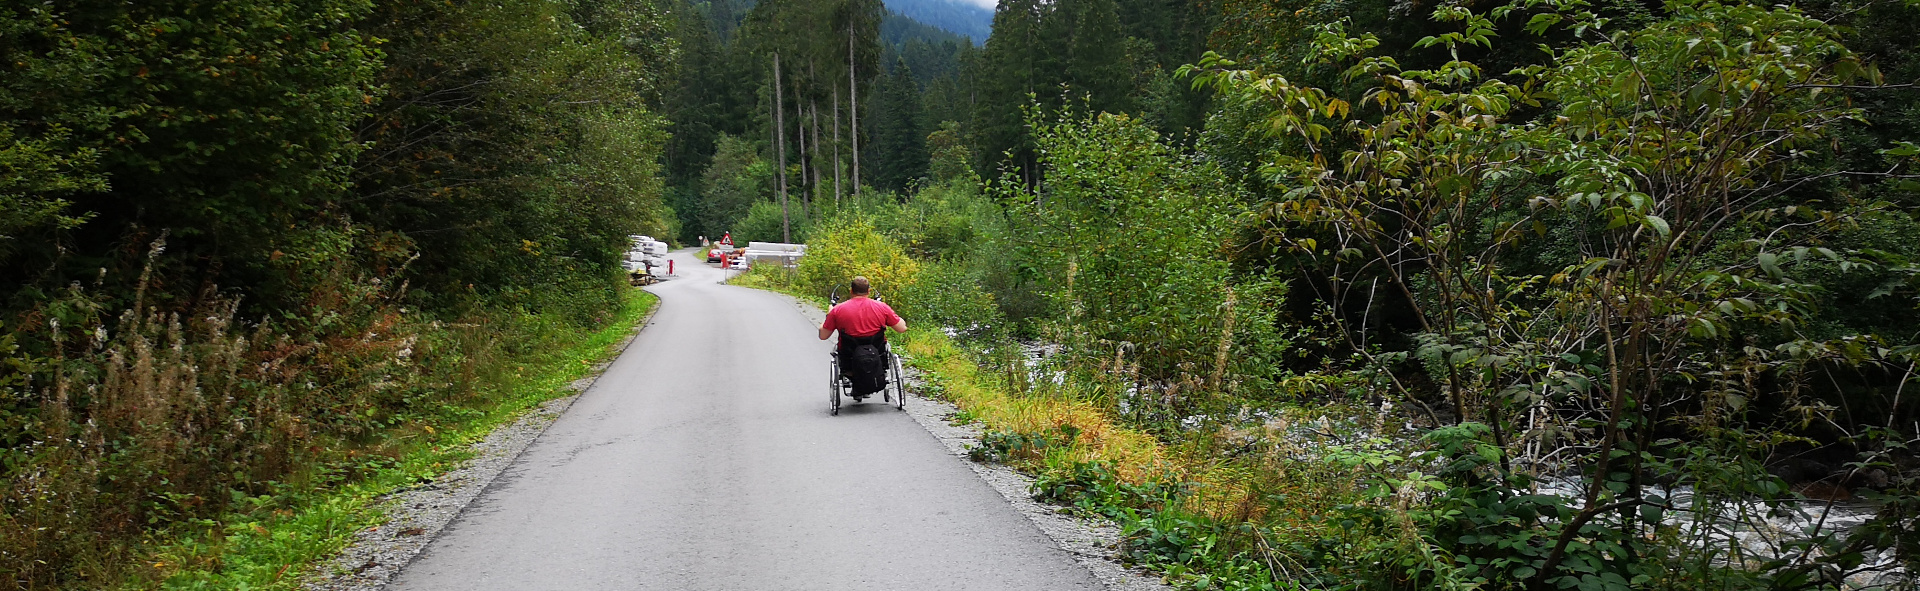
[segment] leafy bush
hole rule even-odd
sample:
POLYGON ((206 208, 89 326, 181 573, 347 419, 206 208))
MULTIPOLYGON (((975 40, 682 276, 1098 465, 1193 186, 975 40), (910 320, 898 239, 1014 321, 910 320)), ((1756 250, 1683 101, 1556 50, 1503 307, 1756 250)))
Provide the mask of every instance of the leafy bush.
POLYGON ((954 335, 963 339, 978 339, 997 334, 1002 327, 1002 318, 992 295, 983 289, 980 272, 958 263, 930 262, 923 265, 912 286, 899 301, 899 312, 913 321, 947 329, 954 335))
MULTIPOLYGON (((1912 335, 1875 333, 1872 326, 1831 337, 1807 330, 1821 297, 1801 272, 1822 267, 1879 271, 1903 266, 1881 252, 1836 250, 1830 246, 1886 207, 1804 188, 1820 179, 1856 173, 1817 169, 1807 150, 1827 143, 1859 110, 1829 88, 1876 84, 1877 74, 1842 44, 1839 30, 1795 7, 1688 0, 1667 3, 1660 19, 1618 20, 1581 2, 1517 2, 1480 14, 1461 6, 1437 6, 1432 16, 1450 28, 1413 45, 1455 57, 1422 70, 1377 53, 1383 40, 1330 23, 1312 31, 1312 62, 1341 65, 1344 87, 1298 85, 1283 72, 1246 70, 1216 55, 1191 71, 1238 103, 1263 105, 1277 148, 1263 157, 1261 173, 1274 181, 1272 200, 1257 207, 1261 242, 1306 279, 1354 363, 1388 377, 1388 391, 1425 413, 1443 469, 1408 464, 1377 480, 1373 522, 1403 542, 1381 560, 1400 569, 1381 586, 1621 589, 1655 583, 1760 580, 1787 587, 1810 585, 1861 564, 1845 554, 1775 551, 1745 572, 1748 550, 1702 521, 1768 529, 1747 507, 1774 502, 1781 488, 1758 467, 1784 441, 1806 442, 1825 428, 1789 427, 1780 413, 1822 414, 1837 406, 1811 400, 1805 385, 1849 372, 1866 385, 1815 387, 1821 394, 1890 410, 1911 373, 1912 335), (1530 32, 1573 39, 1537 64, 1492 77, 1459 56, 1470 47, 1490 48, 1504 18, 1530 32), (1662 522, 1665 482, 1696 487, 1691 509, 1707 516, 1676 524, 1662 522), (1574 492, 1542 495, 1529 491, 1534 473, 1569 474, 1574 492), (1395 314, 1397 327, 1373 324, 1383 314, 1395 314), (1750 405, 1759 400, 1781 401, 1760 413, 1750 405), (1680 563, 1686 576, 1661 578, 1680 563)), ((1798 543, 1820 546, 1832 539, 1816 525, 1798 543)))
POLYGON ((1132 365, 1123 369, 1164 388, 1187 391, 1244 388, 1254 392, 1270 389, 1276 360, 1289 346, 1275 331, 1275 315, 1286 284, 1264 276, 1237 274, 1230 261, 1245 208, 1236 189, 1214 166, 1176 154, 1147 125, 1125 116, 1103 114, 1048 122, 1033 120, 1049 180, 1036 192, 1008 179, 1006 200, 1018 204, 1009 216, 1020 222, 1013 233, 1017 256, 1031 269, 1060 329, 1057 340, 1088 339, 1065 343, 1096 356, 1113 357, 1122 349, 1132 365))
POLYGON ((824 223, 813 230, 807 253, 798 266, 796 288, 803 293, 823 297, 836 290, 845 299, 848 281, 855 276, 868 277, 875 296, 892 301, 912 301, 912 292, 923 265, 909 256, 898 243, 877 231, 867 219, 851 216, 843 216, 824 223))
POLYGON ((0 9, 0 55, 9 73, 0 84, 0 318, 8 331, 0 364, 0 588, 113 585, 145 542, 200 524, 248 499, 331 486, 362 476, 362 459, 383 454, 388 438, 442 413, 472 413, 515 374, 491 363, 546 355, 556 341, 610 320, 624 301, 620 264, 631 234, 664 230, 657 157, 664 131, 647 102, 672 46, 659 32, 664 7, 648 0, 510 1, 485 3, 371 2, 363 0, 247 0, 232 2, 46 3, 0 9))

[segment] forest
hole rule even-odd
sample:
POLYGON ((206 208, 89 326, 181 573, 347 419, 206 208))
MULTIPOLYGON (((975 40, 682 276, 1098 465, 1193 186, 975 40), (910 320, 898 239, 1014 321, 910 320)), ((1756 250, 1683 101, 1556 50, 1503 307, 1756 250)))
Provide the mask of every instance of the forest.
POLYGON ((641 0, 451 2, 404 0, 135 1, 8 2, 0 9, 0 331, 0 589, 285 588, 303 573, 288 568, 332 550, 370 515, 359 489, 416 481, 471 431, 543 394, 538 382, 566 372, 590 335, 634 316, 621 264, 632 234, 666 234, 672 219, 658 171, 668 129, 659 107, 677 57, 669 8, 641 0))
POLYGON ((916 328, 899 342, 933 395, 986 432, 970 455, 1030 473, 1034 498, 1121 526, 1120 558, 1185 589, 1915 589, 1920 553, 1920 411, 1905 391, 1920 375, 1920 149, 1920 0, 1359 2, 1317 0, 1003 0, 984 39, 873 0, 163 0, 0 5, 0 563, 4 587, 30 589, 286 588, 377 517, 381 491, 430 481, 502 418, 553 397, 645 314, 650 296, 628 288, 622 263, 631 235, 807 243, 798 268, 758 267, 732 281, 820 301, 850 275, 864 275, 916 328))
POLYGON ((834 3, 697 4, 688 23, 665 168, 682 236, 806 242, 810 252, 796 269, 760 268, 735 281, 822 301, 845 276, 864 275, 907 317, 925 325, 905 345, 932 388, 988 433, 972 454, 1032 473, 1034 497, 1123 527, 1122 558, 1189 589, 1913 589, 1920 560, 1920 416, 1906 392, 1920 366, 1920 224, 1920 63, 1905 33, 1920 22, 1920 3, 1519 0, 1499 3, 1354 3, 1307 1, 1003 0, 984 46, 942 41, 937 34, 885 35, 888 21, 852 23, 834 3))

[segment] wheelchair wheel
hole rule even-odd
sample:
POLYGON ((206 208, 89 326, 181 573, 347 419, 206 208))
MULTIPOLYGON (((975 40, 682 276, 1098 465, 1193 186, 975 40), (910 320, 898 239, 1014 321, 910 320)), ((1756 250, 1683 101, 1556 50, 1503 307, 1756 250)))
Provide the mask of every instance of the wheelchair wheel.
POLYGON ((896 355, 890 355, 891 360, 890 367, 892 395, 894 405, 900 410, 904 410, 907 393, 900 356, 896 355))
POLYGON ((835 352, 832 357, 830 372, 829 397, 829 407, 830 415, 838 415, 841 406, 842 380, 838 360, 838 352, 835 352))

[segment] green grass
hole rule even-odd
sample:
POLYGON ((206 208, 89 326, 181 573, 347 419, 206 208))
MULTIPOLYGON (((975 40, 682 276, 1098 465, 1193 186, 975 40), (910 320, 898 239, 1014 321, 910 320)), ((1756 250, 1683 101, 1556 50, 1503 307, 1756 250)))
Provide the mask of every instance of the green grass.
POLYGON ((278 494, 244 499, 239 505, 250 508, 217 520, 200 520, 170 529, 142 559, 145 568, 135 569, 115 587, 122 589, 220 589, 227 590, 294 589, 315 564, 330 559, 351 541, 354 532, 384 523, 387 518, 376 498, 446 473, 471 457, 470 446, 542 403, 574 393, 568 386, 617 353, 615 349, 657 304, 657 296, 633 289, 617 316, 602 329, 555 338, 566 345, 500 361, 518 369, 494 394, 470 406, 449 406, 422 423, 396 427, 388 439, 386 453, 365 455, 335 469, 359 475, 331 488, 287 491, 278 494))

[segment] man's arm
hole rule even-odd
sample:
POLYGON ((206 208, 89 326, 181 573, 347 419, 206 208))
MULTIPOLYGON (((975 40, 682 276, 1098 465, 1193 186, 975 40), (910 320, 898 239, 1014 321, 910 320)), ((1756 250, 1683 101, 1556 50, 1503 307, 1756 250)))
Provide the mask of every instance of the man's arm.
POLYGON ((903 318, 896 318, 896 322, 889 327, 898 332, 903 333, 907 331, 907 326, 903 318))
POLYGON ((835 329, 827 328, 826 326, 822 326, 819 330, 818 336, 819 340, 828 340, 833 334, 835 329))

